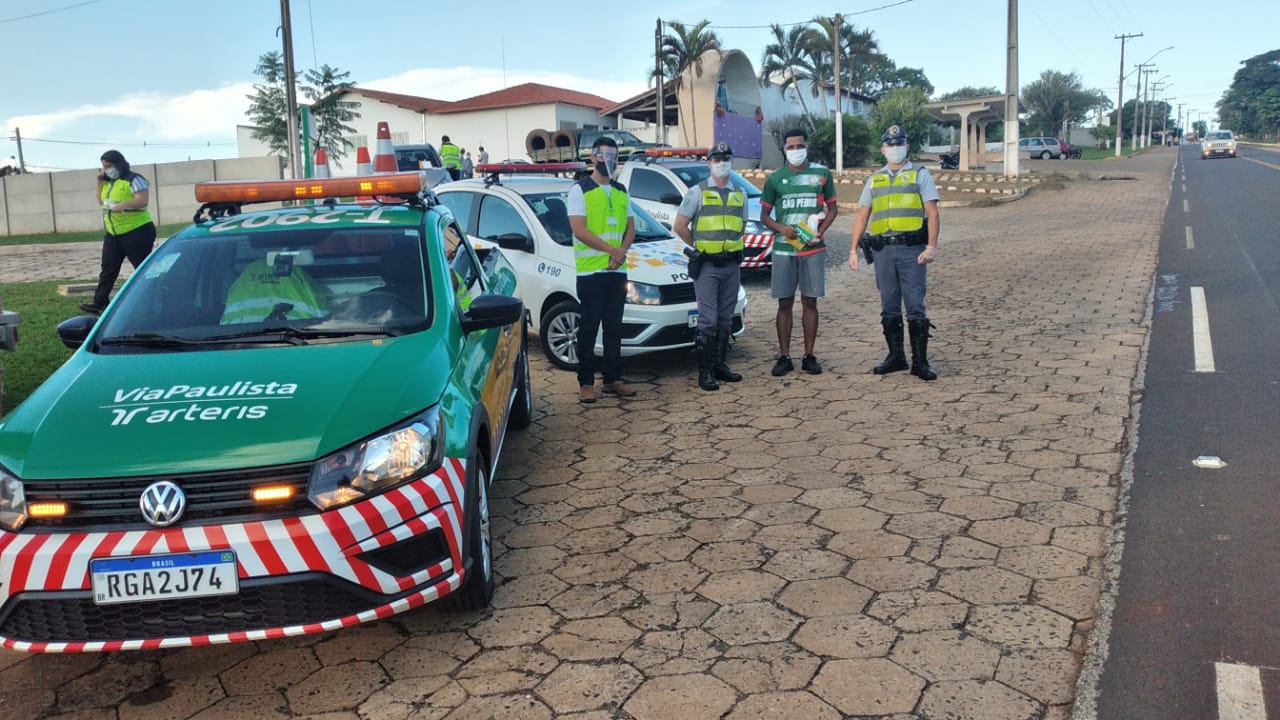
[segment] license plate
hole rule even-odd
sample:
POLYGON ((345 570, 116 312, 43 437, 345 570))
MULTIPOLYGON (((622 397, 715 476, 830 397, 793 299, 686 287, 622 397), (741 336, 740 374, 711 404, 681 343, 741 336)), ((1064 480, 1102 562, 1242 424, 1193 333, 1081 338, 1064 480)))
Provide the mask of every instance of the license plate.
POLYGON ((688 328, 696 328, 698 323, 698 314, 696 310, 690 310, 688 314, 688 328))
POLYGON ((151 601, 233 594, 238 593, 238 574, 234 551, 209 551, 203 552, 135 557, 107 558, 92 560, 90 564, 91 584, 94 602, 99 605, 129 602, 151 601))

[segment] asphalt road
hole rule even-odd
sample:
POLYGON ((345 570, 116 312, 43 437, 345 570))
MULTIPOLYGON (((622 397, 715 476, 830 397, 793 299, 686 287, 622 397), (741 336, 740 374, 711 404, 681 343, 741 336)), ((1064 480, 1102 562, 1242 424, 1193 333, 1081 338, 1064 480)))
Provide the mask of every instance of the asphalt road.
MULTIPOLYGON (((1280 552, 1280 504, 1274 440, 1280 417, 1280 249, 1275 233, 1280 223, 1280 152, 1242 146, 1236 159, 1200 160, 1197 145, 1183 148, 1172 178, 1171 196, 1163 228, 1153 302, 1151 332, 1117 600, 1109 654, 1101 683, 1098 717, 1107 720, 1185 720, 1280 717, 1280 552), (1241 666, 1262 690, 1268 714, 1236 715, 1218 703, 1229 691, 1217 681, 1219 663, 1241 666), (1203 288, 1214 370, 1196 372, 1192 288, 1203 288), (1219 470, 1197 467, 1192 461, 1200 455, 1219 456, 1227 465, 1219 470)), ((1261 712, 1260 708, 1241 705, 1233 711, 1261 712)))

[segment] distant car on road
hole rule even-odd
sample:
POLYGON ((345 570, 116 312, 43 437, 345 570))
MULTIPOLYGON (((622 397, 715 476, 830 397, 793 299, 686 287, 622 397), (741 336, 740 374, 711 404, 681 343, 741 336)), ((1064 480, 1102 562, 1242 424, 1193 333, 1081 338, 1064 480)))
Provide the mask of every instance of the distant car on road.
POLYGON ((1236 158, 1236 143, 1233 133, 1229 130, 1208 131, 1201 144, 1201 155, 1203 160, 1212 157, 1223 156, 1236 158))
POLYGON ((1049 159, 1056 158, 1065 159, 1066 154, 1061 144, 1055 137, 1029 137, 1019 139, 1018 150, 1020 155, 1028 158, 1049 159))

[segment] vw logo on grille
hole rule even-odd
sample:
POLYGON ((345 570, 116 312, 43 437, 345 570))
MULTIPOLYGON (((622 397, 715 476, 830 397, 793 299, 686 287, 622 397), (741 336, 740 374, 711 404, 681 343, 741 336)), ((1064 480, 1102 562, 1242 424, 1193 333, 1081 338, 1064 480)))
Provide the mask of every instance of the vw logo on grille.
POLYGON ((186 504, 185 493, 175 484, 168 481, 162 481, 151 484, 144 490, 139 502, 139 506, 146 521, 153 526, 162 527, 168 526, 178 521, 184 512, 186 504))

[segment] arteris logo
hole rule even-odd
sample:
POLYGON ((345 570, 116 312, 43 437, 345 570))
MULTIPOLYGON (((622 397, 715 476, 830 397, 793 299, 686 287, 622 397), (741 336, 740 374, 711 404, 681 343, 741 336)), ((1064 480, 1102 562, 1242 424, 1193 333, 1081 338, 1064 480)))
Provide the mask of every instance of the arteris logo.
POLYGON ((139 387, 115 390, 112 404, 102 406, 112 413, 111 426, 123 426, 137 422, 156 424, 234 420, 257 420, 266 417, 270 409, 270 403, 292 399, 299 387, 294 383, 238 381, 231 384, 205 386, 193 385, 173 385, 166 388, 139 387))

